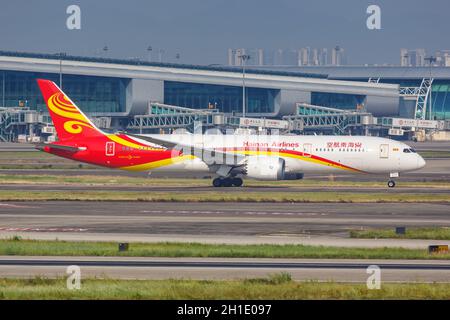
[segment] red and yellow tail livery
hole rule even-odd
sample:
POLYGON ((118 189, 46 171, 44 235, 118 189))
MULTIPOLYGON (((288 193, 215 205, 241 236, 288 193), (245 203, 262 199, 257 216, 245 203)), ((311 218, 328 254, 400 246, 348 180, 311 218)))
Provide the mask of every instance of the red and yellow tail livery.
POLYGON ((107 134, 98 129, 64 92, 53 82, 49 80, 39 79, 37 80, 55 127, 58 138, 57 142, 38 146, 44 151, 67 158, 102 166, 136 171, 147 170, 178 162, 184 158, 180 153, 153 146, 124 134, 107 134))
POLYGON ((84 138, 98 137, 104 135, 83 113, 61 90, 54 82, 48 80, 38 79, 37 81, 44 98, 48 107, 49 112, 54 124, 59 140, 62 141, 84 138))

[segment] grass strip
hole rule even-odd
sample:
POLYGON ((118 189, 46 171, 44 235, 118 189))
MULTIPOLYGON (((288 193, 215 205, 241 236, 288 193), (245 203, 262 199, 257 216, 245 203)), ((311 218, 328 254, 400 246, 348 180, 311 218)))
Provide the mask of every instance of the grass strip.
POLYGON ((341 192, 263 192, 235 192, 224 189, 201 192, 173 192, 169 193, 165 192, 129 191, 98 191, 94 190, 84 191, 77 191, 73 190, 59 191, 55 190, 49 191, 28 191, 4 190, 0 191, 0 201, 134 201, 157 202, 237 202, 298 203, 380 203, 388 202, 393 203, 450 203, 450 194, 442 193, 428 193, 424 194, 414 193, 363 193, 341 192))
POLYGON ((65 279, 47 279, 43 278, 23 279, 0 279, 0 299, 134 299, 251 299, 446 299, 450 299, 450 284, 382 284, 381 290, 368 290, 365 284, 350 284, 327 282, 295 282, 291 280, 289 274, 276 274, 269 277, 252 279, 228 281, 205 281, 174 279, 166 280, 139 280, 85 279, 81 281, 81 290, 67 290, 65 279))
POLYGON ((450 228, 446 227, 436 227, 434 228, 407 228, 405 234, 396 234, 395 229, 378 229, 358 230, 354 230, 350 231, 350 238, 379 239, 420 239, 443 240, 450 240, 450 228))
POLYGON ((355 248, 300 245, 289 244, 283 245, 260 244, 248 245, 213 244, 167 242, 155 243, 131 243, 128 251, 118 252, 118 243, 108 242, 80 242, 24 240, 17 238, 0 240, 0 255, 47 256, 118 256, 141 257, 206 257, 241 258, 300 258, 323 259, 427 259, 450 259, 450 254, 429 254, 426 249, 384 248, 355 248))
MULTIPOLYGON (((189 186, 208 187, 212 185, 210 179, 153 178, 149 177, 109 176, 81 175, 74 176, 52 175, 29 175, 25 174, 19 175, 0 174, 0 183, 17 184, 51 184, 55 185, 62 184, 73 184, 108 185, 112 186, 116 185, 127 186, 189 186)), ((307 179, 287 181, 267 181, 245 180, 245 186, 250 186, 254 187, 261 186, 306 187, 373 187, 386 188, 386 182, 382 181, 333 181, 332 175, 329 180, 317 180, 307 179)), ((450 188, 450 184, 445 181, 419 181, 415 182, 405 181, 399 181, 397 186, 404 187, 450 188)))

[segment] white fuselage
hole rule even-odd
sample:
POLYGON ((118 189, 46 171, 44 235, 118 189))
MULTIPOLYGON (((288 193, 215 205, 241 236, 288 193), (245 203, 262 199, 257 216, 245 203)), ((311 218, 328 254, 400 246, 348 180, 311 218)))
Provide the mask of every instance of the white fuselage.
MULTIPOLYGON (((211 135, 189 134, 173 134, 171 135, 146 135, 148 136, 162 139, 185 145, 192 145, 198 148, 218 150, 224 150, 249 156, 276 157, 284 159, 286 172, 311 173, 331 173, 343 171, 359 173, 398 173, 420 169, 425 166, 425 160, 406 144, 393 140, 384 138, 363 136, 309 136, 287 135, 211 135)), ((199 157, 171 165, 158 170, 176 170, 209 171, 208 166, 199 158, 199 157)))

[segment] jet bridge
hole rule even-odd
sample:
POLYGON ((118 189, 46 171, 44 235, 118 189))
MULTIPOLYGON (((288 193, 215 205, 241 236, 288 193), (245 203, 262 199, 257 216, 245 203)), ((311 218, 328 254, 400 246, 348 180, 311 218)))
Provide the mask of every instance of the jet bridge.
POLYGON ((297 131, 320 130, 327 130, 331 131, 335 134, 345 134, 352 128, 358 127, 364 129, 373 123, 373 115, 364 111, 354 110, 346 110, 313 105, 305 103, 297 103, 296 114, 292 115, 284 116, 283 119, 292 123, 293 130, 297 131))

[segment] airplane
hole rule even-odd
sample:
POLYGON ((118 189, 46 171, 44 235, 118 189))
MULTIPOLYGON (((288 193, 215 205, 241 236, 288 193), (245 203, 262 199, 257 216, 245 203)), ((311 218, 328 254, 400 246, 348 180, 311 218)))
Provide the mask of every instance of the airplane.
POLYGON ((152 134, 106 133, 99 129, 95 125, 55 83, 49 80, 39 79, 37 81, 46 103, 57 134, 58 140, 52 143, 41 143, 36 146, 39 150, 77 161, 105 167, 133 171, 155 171, 208 172, 216 175, 212 182, 213 187, 238 187, 243 185, 243 178, 250 178, 264 180, 290 180, 303 178, 303 174, 314 173, 331 174, 343 171, 349 173, 384 174, 389 175, 388 187, 395 187, 395 179, 401 173, 417 170, 425 166, 425 160, 412 148, 404 143, 385 138, 364 136, 329 136, 230 134, 229 135, 176 133, 172 134, 152 134))

